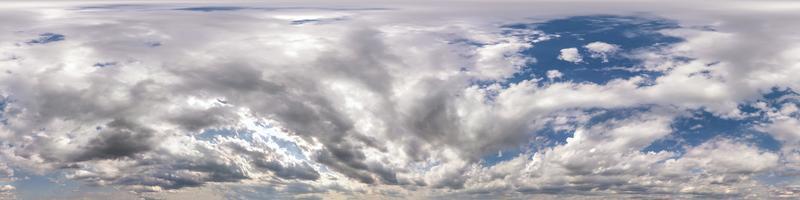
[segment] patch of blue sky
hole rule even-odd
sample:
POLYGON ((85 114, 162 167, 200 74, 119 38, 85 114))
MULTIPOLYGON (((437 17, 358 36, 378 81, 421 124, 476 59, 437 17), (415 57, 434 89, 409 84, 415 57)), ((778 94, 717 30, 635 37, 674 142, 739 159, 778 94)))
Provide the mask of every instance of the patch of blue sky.
POLYGON ((221 129, 205 129, 199 134, 195 136, 197 139, 204 140, 212 140, 216 137, 236 137, 241 138, 247 140, 252 140, 254 132, 252 130, 242 129, 219 128, 221 129))
POLYGON ((14 185, 17 189, 17 197, 24 199, 41 199, 56 193, 63 192, 65 188, 56 182, 57 179, 55 174, 51 174, 42 176, 42 175, 29 174, 25 172, 19 171, 14 171, 18 174, 16 176, 21 178, 14 182, 14 185))
POLYGON ((117 62, 99 62, 92 65, 95 67, 102 68, 116 66, 117 64, 117 62))
MULTIPOLYGON (((741 104, 739 108, 743 115, 747 116, 754 121, 759 122, 766 122, 770 120, 765 110, 762 110, 758 104, 762 104, 768 109, 775 111, 780 109, 787 104, 795 104, 796 106, 800 106, 800 94, 789 88, 772 88, 771 90, 763 95, 763 97, 755 101, 741 104)), ((791 117, 800 117, 796 112, 795 114, 791 114, 791 117)))
POLYGON ((290 155, 296 159, 301 160, 308 160, 308 159, 302 152, 302 151, 299 146, 295 143, 291 141, 286 140, 273 136, 269 136, 270 140, 274 141, 280 148, 290 155))
POLYGON ((294 20, 290 22, 290 24, 295 25, 307 24, 312 23, 316 23, 322 21, 319 19, 303 19, 299 20, 294 20))
POLYGON ((44 44, 48 43, 61 41, 65 40, 65 36, 61 34, 53 33, 41 33, 37 39, 33 39, 25 43, 29 45, 40 44, 44 44))
POLYGON ((0 118, 2 118, 3 114, 8 102, 7 103, 7 98, 1 95, 0 96, 0 118))
POLYGON ((264 184, 266 185, 233 185, 229 186, 227 191, 224 192, 225 199, 238 200, 259 199, 263 199, 266 197, 273 199, 287 199, 296 198, 294 194, 289 194, 279 190, 275 187, 270 185, 264 184))
POLYGON ((10 98, 0 95, 0 124, 3 125, 8 125, 8 120, 5 116, 6 108, 11 101, 10 98))
POLYGON ((304 19, 294 20, 290 21, 290 24, 293 25, 315 24, 319 24, 328 23, 332 22, 345 20, 347 18, 342 17, 338 17, 336 18, 329 18, 309 19, 304 19))
POLYGON ((769 109, 779 110, 784 104, 791 103, 800 106, 800 100, 797 93, 790 89, 785 89, 773 88, 760 99, 754 102, 746 102, 738 106, 744 117, 740 118, 729 118, 717 116, 701 109, 694 111, 690 116, 683 116, 675 119, 672 125, 673 133, 669 136, 655 142, 642 151, 653 151, 651 152, 665 151, 684 152, 686 146, 696 146, 716 137, 722 137, 752 144, 763 150, 776 151, 780 149, 782 144, 770 135, 754 128, 756 125, 767 122, 769 120, 764 111, 754 106, 757 102, 764 102, 769 109))
POLYGON ((635 67, 641 65, 643 61, 626 55, 645 49, 655 49, 684 41, 680 38, 666 35, 659 32, 663 30, 681 28, 676 22, 664 19, 638 16, 592 15, 594 16, 577 16, 530 24, 511 24, 503 28, 524 30, 528 29, 542 31, 531 33, 539 35, 557 35, 546 40, 538 41, 530 48, 523 51, 523 55, 535 58, 536 62, 530 63, 512 77, 506 80, 506 84, 515 83, 535 77, 544 77, 548 70, 557 70, 563 74, 562 81, 587 82, 602 84, 614 79, 638 76, 646 76, 654 78, 662 74, 656 72, 631 70, 635 67), (591 56, 590 52, 584 46, 593 42, 602 42, 619 46, 619 51, 605 58, 591 56), (582 58, 582 62, 570 62, 559 59, 560 50, 575 47, 582 58))
POLYGON ((751 128, 758 119, 749 118, 743 119, 723 118, 703 110, 696 110, 691 115, 679 117, 673 121, 671 126, 673 131, 669 136, 658 140, 646 147, 641 151, 648 152, 652 152, 669 151, 673 152, 684 153, 686 147, 690 147, 697 146, 717 137, 726 138, 757 145, 760 149, 775 151, 780 148, 780 143, 769 135, 751 128))
MULTIPOLYGON (((769 92, 764 95, 764 98, 758 100, 767 104, 770 108, 775 109, 780 109, 783 104, 792 103, 800 105, 800 93, 795 92, 793 89, 787 88, 772 88, 769 92)), ((752 105, 743 105, 748 107, 752 107, 752 105)), ((754 107, 749 109, 755 111, 754 107)))
POLYGON ((502 150, 498 151, 499 152, 489 154, 482 157, 480 164, 485 167, 490 167, 505 161, 511 160, 519 156, 524 155, 522 154, 529 151, 532 152, 536 152, 529 150, 533 148, 520 147, 518 148, 514 148, 502 150))
POLYGON ((12 183, 16 188, 15 193, 19 199, 64 199, 79 198, 85 192, 96 192, 100 193, 105 192, 109 192, 117 190, 116 188, 102 186, 86 185, 76 180, 65 179, 62 173, 57 172, 41 175, 28 173, 23 170, 15 170, 15 176, 18 179, 12 183))

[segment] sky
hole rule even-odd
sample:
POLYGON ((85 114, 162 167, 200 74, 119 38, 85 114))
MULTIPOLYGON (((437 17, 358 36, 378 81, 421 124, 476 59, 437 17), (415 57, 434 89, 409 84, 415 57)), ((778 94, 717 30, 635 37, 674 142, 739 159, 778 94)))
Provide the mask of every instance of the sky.
POLYGON ((6 1, 0 4, 0 199, 542 199, 795 199, 800 197, 800 32, 800 1, 582 1, 349 1, 86 1, 6 1))

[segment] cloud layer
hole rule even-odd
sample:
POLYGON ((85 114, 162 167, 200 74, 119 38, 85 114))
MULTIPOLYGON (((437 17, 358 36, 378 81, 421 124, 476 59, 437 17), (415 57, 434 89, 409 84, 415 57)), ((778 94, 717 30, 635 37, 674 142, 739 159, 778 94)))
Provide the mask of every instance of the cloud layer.
POLYGON ((39 198, 26 183, 39 177, 90 187, 73 196, 96 198, 113 193, 152 198, 190 198, 193 193, 211 198, 250 199, 267 196, 278 198, 316 197, 327 198, 638 198, 759 198, 791 197, 797 194, 796 172, 800 158, 800 96, 792 90, 799 87, 800 45, 796 12, 767 3, 756 6, 741 1, 713 11, 671 6, 647 6, 635 3, 595 10, 566 9, 564 4, 507 3, 503 6, 464 2, 450 11, 439 11, 442 5, 299 5, 150 3, 146 4, 20 4, 1 8, 0 37, 0 186, 0 198, 39 198))

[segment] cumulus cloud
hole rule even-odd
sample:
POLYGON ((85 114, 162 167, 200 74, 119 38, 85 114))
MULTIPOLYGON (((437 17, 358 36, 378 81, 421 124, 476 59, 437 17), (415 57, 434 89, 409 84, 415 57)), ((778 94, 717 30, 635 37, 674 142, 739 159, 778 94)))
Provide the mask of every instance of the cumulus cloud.
POLYGON ((15 199, 16 197, 14 193, 16 189, 17 188, 11 185, 1 185, 0 188, 0 198, 5 199, 15 199))
MULTIPOLYGON (((287 6, 242 5, 222 6, 191 4, 91 5, 62 3, 44 6, 37 4, 4 5, 0 27, 0 47, 0 182, 14 183, 17 175, 57 176, 94 187, 118 187, 144 197, 162 197, 170 194, 203 190, 246 198, 273 197, 433 198, 546 198, 550 195, 594 195, 600 197, 657 197, 748 198, 790 193, 791 187, 773 186, 759 178, 771 173, 789 174, 798 164, 798 105, 784 102, 776 105, 763 103, 765 94, 776 88, 798 88, 798 43, 793 25, 797 15, 787 12, 769 13, 742 8, 705 22, 708 16, 675 15, 669 8, 643 8, 639 3, 622 8, 601 7, 611 15, 644 9, 683 23, 658 32, 685 40, 637 49, 622 49, 620 41, 582 41, 546 50, 563 62, 583 63, 582 51, 607 63, 613 55, 635 60, 624 71, 642 73, 601 83, 564 81, 573 70, 595 70, 599 65, 578 69, 536 71, 537 60, 528 54, 559 34, 537 29, 511 30, 507 27, 543 23, 531 20, 530 6, 512 8, 470 3, 443 13, 399 5, 395 7, 287 6), (685 139, 677 121, 699 111, 727 120, 752 120, 750 129, 765 133, 783 145, 777 151, 761 148, 743 136, 722 134, 697 143, 679 143, 676 148, 655 148, 661 139, 685 139), (714 31, 695 27, 696 23, 715 25, 714 31), (737 18, 747 12, 756 18, 737 18)), ((554 14, 542 13, 542 19, 561 18, 586 12, 579 10, 554 14)), ((613 23, 645 25, 651 16, 613 23)), ((23 189, 3 184, 1 195, 23 189)), ((547 2, 543 7, 564 8, 547 2)))
POLYGON ((569 62, 574 63, 579 63, 583 61, 580 53, 578 49, 576 48, 566 48, 560 50, 560 55, 559 53, 558 59, 569 62))
POLYGON ((547 78, 552 80, 553 79, 559 78, 563 76, 563 73, 559 72, 561 71, 555 70, 548 70, 546 76, 547 74, 547 78))
POLYGON ((620 47, 617 45, 607 43, 597 41, 599 42, 593 42, 588 44, 584 46, 591 54, 590 56, 593 58, 598 58, 602 59, 603 62, 608 62, 608 56, 609 56, 615 53, 620 50, 620 47))

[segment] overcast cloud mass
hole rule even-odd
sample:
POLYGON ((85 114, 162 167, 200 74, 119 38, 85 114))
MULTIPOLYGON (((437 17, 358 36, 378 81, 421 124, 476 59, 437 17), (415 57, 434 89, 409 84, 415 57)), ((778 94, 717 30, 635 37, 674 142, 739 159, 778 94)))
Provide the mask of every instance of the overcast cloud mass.
POLYGON ((538 199, 625 199, 629 198, 702 199, 800 199, 800 39, 800 1, 451 1, 439 3, 363 2, 212 2, 8 1, 0 4, 0 199, 538 199))

